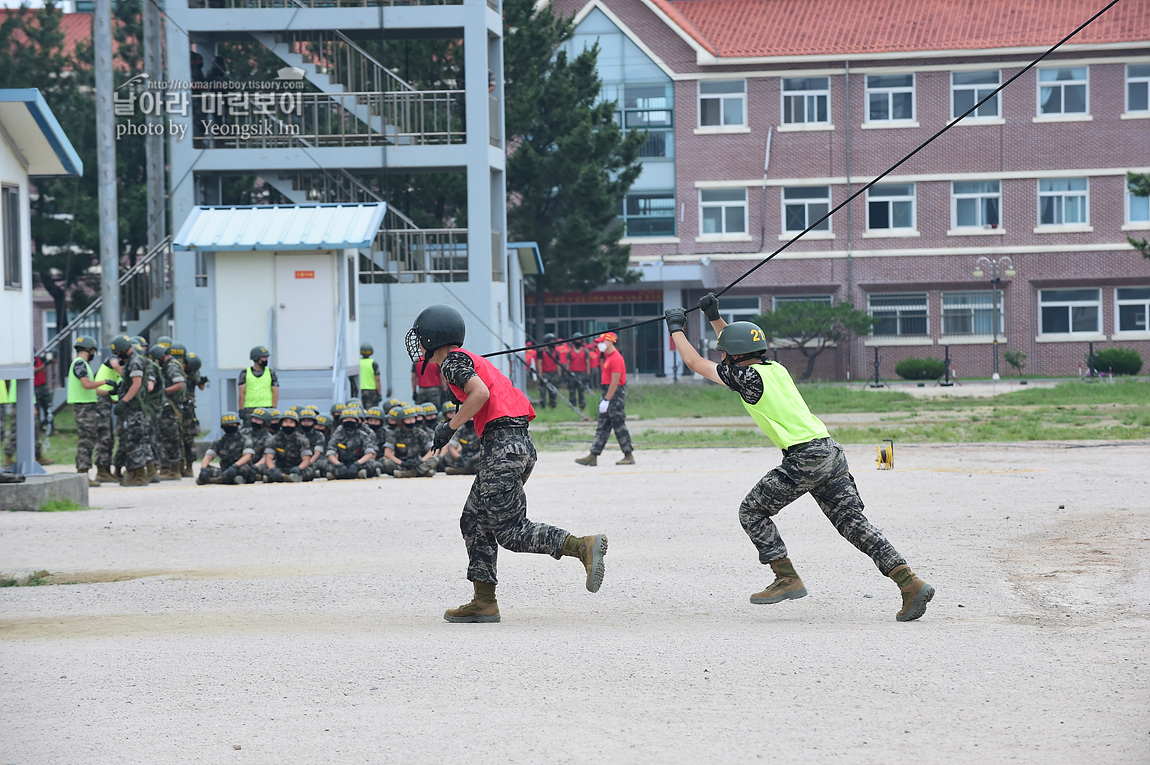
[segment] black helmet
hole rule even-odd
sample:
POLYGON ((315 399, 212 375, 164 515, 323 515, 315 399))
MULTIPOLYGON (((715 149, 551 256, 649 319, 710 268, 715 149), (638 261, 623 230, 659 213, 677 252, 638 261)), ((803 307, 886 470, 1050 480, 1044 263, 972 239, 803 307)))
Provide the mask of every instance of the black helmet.
POLYGON ((196 372, 200 370, 202 366, 202 360, 195 352, 188 352, 186 356, 186 362, 189 368, 192 372, 196 372))
POLYGON ((76 337, 73 347, 77 350, 91 350, 95 351, 98 347, 93 337, 80 335, 76 337))
POLYGON ((158 362, 162 360, 164 356, 168 354, 168 349, 164 346, 158 343, 151 346, 148 350, 148 355, 154 360, 158 362))
POLYGON ((185 358, 187 353, 186 347, 184 344, 177 342, 172 342, 169 347, 169 353, 174 357, 185 358))
POLYGON ((555 334, 549 332, 544 335, 543 340, 544 343, 547 343, 555 341, 557 339, 555 334))
POLYGON ((425 356, 424 369, 433 353, 440 348, 447 345, 463 345, 466 329, 464 320, 459 312, 451 306, 440 304, 434 304, 423 309, 416 318, 405 339, 406 348, 413 362, 418 361, 421 356, 425 356))
POLYGON ((360 350, 361 356, 371 356, 373 353, 373 347, 369 342, 365 342, 360 344, 360 350))
POLYGON ((125 352, 133 348, 134 344, 133 337, 124 334, 114 337, 111 343, 111 348, 113 352, 117 354, 125 352))
POLYGON ((750 354, 761 354, 767 350, 767 338, 762 328, 750 321, 736 321, 726 326, 720 334, 715 347, 732 357, 738 357, 750 354))
POLYGON ((257 361, 261 358, 270 356, 270 350, 265 346, 256 346, 251 349, 249 356, 252 361, 257 361))

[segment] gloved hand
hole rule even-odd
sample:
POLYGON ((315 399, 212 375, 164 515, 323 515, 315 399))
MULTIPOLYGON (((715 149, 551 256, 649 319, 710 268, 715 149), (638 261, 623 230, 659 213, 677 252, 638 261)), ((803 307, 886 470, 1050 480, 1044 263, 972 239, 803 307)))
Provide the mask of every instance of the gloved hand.
POLYGON ((123 417, 128 411, 128 407, 126 402, 121 401, 114 404, 113 408, 113 412, 115 416, 119 417, 123 417))
POLYGON ((432 450, 437 451, 446 446, 453 436, 455 432, 450 426, 449 422, 443 422, 438 425, 435 430, 433 439, 432 450))
POLYGON ((610 401, 604 398, 600 402, 598 408, 599 413, 602 414, 607 412, 610 404, 610 401))
POLYGON ((699 307, 709 321, 714 321, 720 319, 719 308, 719 301, 712 291, 711 291, 698 300, 699 307))
POLYGON ((685 326, 687 321, 686 310, 680 306, 676 308, 669 308, 665 310, 665 317, 669 333, 685 331, 685 326))

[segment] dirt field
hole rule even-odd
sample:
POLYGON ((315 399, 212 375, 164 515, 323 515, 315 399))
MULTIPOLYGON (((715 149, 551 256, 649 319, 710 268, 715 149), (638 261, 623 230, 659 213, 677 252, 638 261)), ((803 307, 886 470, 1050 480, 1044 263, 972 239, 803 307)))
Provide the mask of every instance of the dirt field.
POLYGON ((834 532, 809 497, 784 510, 777 520, 811 596, 772 606, 752 606, 747 597, 770 581, 736 520, 739 499, 778 458, 772 449, 637 452, 638 466, 581 468, 571 452, 544 452, 528 487, 530 516, 580 533, 608 532, 607 577, 598 595, 582 589, 583 569, 575 560, 500 553, 500 625, 447 625, 440 614, 470 598, 457 519, 471 480, 465 477, 237 487, 195 487, 190 479, 134 490, 92 489, 94 510, 66 513, 0 513, 0 570, 45 569, 62 585, 0 589, 0 763, 632 762, 949 763, 1149 763, 1150 747, 1150 444, 901 446, 894 471, 875 471, 874 446, 847 448, 870 517, 938 593, 922 621, 897 624, 898 590, 834 532))

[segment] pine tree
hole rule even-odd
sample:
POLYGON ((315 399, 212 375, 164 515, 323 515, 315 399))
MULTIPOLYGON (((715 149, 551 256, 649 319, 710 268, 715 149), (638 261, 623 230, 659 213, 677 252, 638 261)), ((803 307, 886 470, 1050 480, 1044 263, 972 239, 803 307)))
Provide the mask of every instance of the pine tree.
POLYGON ((851 336, 867 334, 873 326, 873 319, 866 312, 857 310, 849 302, 836 305, 813 301, 781 303, 774 311, 754 317, 754 322, 762 328, 769 338, 784 341, 801 352, 808 362, 800 380, 808 380, 812 375, 816 358, 832 343, 839 343, 851 336))
MULTIPOLYGON (((1139 174, 1131 172, 1127 172, 1127 182, 1128 188, 1133 195, 1141 197, 1150 197, 1150 174, 1139 174)), ((1137 239, 1128 236, 1128 240, 1132 246, 1140 252, 1144 258, 1150 259, 1150 242, 1146 239, 1137 239)))

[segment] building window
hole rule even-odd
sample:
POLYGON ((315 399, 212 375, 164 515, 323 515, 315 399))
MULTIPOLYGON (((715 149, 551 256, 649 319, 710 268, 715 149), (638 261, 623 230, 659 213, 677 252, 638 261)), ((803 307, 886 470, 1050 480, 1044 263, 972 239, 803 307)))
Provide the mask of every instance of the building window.
POLYGON ((998 228, 1001 222, 1001 185, 999 181, 966 181, 952 183, 952 228, 998 228))
POLYGON ((22 271, 22 256, 20 199, 19 186, 2 186, 0 190, 0 229, 2 229, 2 240, 0 244, 3 256, 4 286, 18 289, 22 287, 23 276, 22 271))
POLYGON ((1087 224, 1088 198, 1088 181, 1084 178, 1065 178, 1061 179, 1039 179, 1039 225, 1052 225, 1087 224))
MULTIPOLYGON (((787 187, 783 189, 783 227, 786 232, 801 232, 827 214, 830 209, 830 193, 828 185, 817 187, 787 187)), ((830 231, 830 217, 815 225, 814 231, 830 231)))
POLYGON ((983 335, 990 336, 994 334, 994 323, 995 305, 998 305, 998 321, 997 334, 1003 334, 1003 317, 1004 305, 1002 291, 974 291, 970 292, 942 292, 942 335, 983 335))
POLYGON ((698 85, 699 115, 699 127, 715 127, 744 126, 746 122, 746 80, 734 80, 732 81, 700 81, 698 85))
POLYGON ((919 336, 928 335, 927 293, 906 293, 904 294, 880 294, 868 295, 868 313, 876 320, 872 332, 873 336, 919 336))
MULTIPOLYGON (((720 316, 728 325, 737 321, 752 321, 758 315, 762 313, 759 297, 734 297, 724 296, 721 301, 720 316)), ((704 321, 704 335, 708 343, 708 347, 713 347, 717 337, 712 326, 709 321, 704 321)))
POLYGON ((1150 64, 1127 65, 1126 109, 1127 113, 1150 111, 1150 64))
POLYGON ((700 191, 700 216, 703 235, 734 234, 745 234, 747 230, 747 196, 745 187, 738 189, 705 189, 700 191))
POLYGON ((1150 223, 1150 197, 1146 196, 1137 196, 1127 186, 1126 190, 1127 208, 1126 222, 1129 224, 1146 223, 1150 223))
POLYGON ((622 115, 622 125, 625 130, 639 129, 647 131, 647 140, 639 149, 639 157, 644 159, 669 158, 674 157, 674 143, 673 96, 670 83, 663 84, 625 84, 622 115))
POLYGON ((914 97, 915 93, 915 74, 904 75, 867 75, 866 84, 868 111, 867 122, 882 122, 913 121, 915 117, 914 97))
POLYGON ((621 218, 624 224, 626 237, 675 236, 675 197, 673 191, 659 192, 629 193, 623 201, 621 218))
POLYGON ((867 192, 867 229, 874 231, 903 229, 908 230, 915 230, 915 184, 875 184, 867 192))
POLYGON ((1041 69, 1038 72, 1039 94, 1039 115, 1056 115, 1087 114, 1088 108, 1087 67, 1041 69))
POLYGON ((1116 300, 1117 332, 1147 332, 1150 328, 1148 321, 1150 314, 1150 287, 1136 287, 1132 288, 1116 288, 1116 300))
POLYGON ((794 303, 811 302, 829 305, 833 305, 833 295, 825 294, 817 295, 794 295, 774 296, 773 301, 774 309, 778 309, 782 305, 794 303))
MULTIPOLYGON (((959 118, 980 101, 992 93, 1000 85, 1000 71, 965 72, 952 72, 952 119, 959 118)), ((967 119, 980 118, 993 118, 999 116, 999 94, 984 103, 974 112, 968 115, 967 119)))
POLYGON ((782 112, 783 124, 829 123, 829 77, 815 77, 813 78, 783 78, 782 83, 782 112))
POLYGON ((1053 289, 1039 291, 1040 334, 1096 334, 1100 332, 1101 304, 1101 289, 1053 289))

